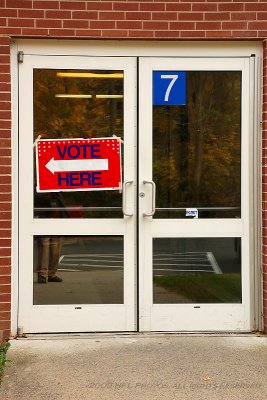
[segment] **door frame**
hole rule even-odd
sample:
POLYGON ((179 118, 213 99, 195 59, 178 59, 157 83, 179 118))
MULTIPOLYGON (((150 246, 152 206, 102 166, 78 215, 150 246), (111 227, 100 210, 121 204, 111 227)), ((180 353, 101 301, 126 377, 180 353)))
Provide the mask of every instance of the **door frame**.
POLYGON ((217 57, 247 57, 254 54, 255 58, 254 71, 251 71, 251 111, 255 117, 250 120, 250 131, 254 133, 250 137, 253 150, 251 156, 252 160, 250 168, 250 176, 253 181, 253 191, 251 191, 251 203, 253 207, 250 224, 253 238, 251 242, 252 250, 251 255, 254 267, 251 271, 251 285, 254 295, 251 299, 251 310, 253 311, 254 329, 262 329, 262 315, 261 260, 260 256, 261 236, 261 149, 260 135, 261 129, 260 123, 261 119, 261 87, 262 65, 262 41, 220 41, 216 42, 192 41, 179 42, 175 41, 164 42, 156 41, 133 41, 113 40, 109 41, 101 40, 67 40, 61 41, 50 39, 45 40, 33 39, 20 39, 12 41, 11 48, 11 58, 12 116, 12 168, 13 172, 12 179, 12 211, 13 215, 12 228, 12 257, 11 300, 12 310, 11 321, 11 331, 14 336, 21 328, 18 324, 18 246, 18 160, 19 156, 18 145, 18 70, 17 53, 21 52, 29 54, 56 55, 110 56, 137 57, 141 56, 162 57, 188 57, 192 56, 217 57))

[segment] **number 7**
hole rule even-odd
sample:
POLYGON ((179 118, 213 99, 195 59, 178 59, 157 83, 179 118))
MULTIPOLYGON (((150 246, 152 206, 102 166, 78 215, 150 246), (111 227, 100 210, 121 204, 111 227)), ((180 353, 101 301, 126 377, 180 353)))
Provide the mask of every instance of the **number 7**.
POLYGON ((167 101, 169 100, 169 96, 172 88, 174 84, 178 78, 178 75, 161 75, 161 79, 171 79, 171 82, 169 84, 165 93, 164 101, 168 102, 167 101))

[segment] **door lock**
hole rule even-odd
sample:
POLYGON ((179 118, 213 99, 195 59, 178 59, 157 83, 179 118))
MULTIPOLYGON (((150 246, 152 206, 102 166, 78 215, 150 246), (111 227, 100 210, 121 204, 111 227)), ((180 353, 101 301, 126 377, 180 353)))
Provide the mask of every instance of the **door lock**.
POLYGON ((145 193, 144 192, 140 192, 139 196, 142 198, 144 198, 145 197, 145 193))

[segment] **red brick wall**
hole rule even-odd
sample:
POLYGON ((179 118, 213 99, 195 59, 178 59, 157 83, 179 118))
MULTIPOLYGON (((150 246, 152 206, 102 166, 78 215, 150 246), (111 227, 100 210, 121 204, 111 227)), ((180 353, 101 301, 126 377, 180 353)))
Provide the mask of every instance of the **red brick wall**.
POLYGON ((11 110, 10 87, 10 74, 9 37, 0 37, 0 342, 1 340, 1 330, 4 337, 8 337, 10 326, 10 305, 11 297, 10 293, 11 267, 11 137, 10 133, 11 125, 11 110))
POLYGON ((187 0, 151 1, 137 1, 133 0, 125 1, 68 1, 46 0, 0 0, 0 34, 5 35, 32 37, 73 37, 96 38, 176 38, 186 39, 195 38, 223 39, 236 38, 262 38, 266 36, 267 5, 266 1, 232 1, 196 0, 192 2, 187 0))
POLYGON ((263 42, 264 55, 263 58, 263 109, 262 142, 262 159, 263 171, 262 190, 263 194, 262 209, 262 231, 263 243, 262 247, 263 251, 262 258, 263 282, 263 309, 264 321, 265 333, 267 333, 267 178, 267 115, 267 38, 263 42))
MULTIPOLYGON (((203 40, 210 40, 255 39, 264 41, 264 104, 263 145, 264 157, 267 155, 267 150, 265 144, 267 137, 266 121, 267 111, 267 47, 265 39, 267 35, 267 2, 254 0, 249 1, 237 0, 233 1, 199 0, 138 1, 134 0, 116 1, 80 1, 34 0, 0 0, 0 87, 1 91, 0 104, 0 258, 0 328, 5 336, 9 336, 10 318, 10 283, 11 261, 11 140, 10 132, 11 118, 9 52, 9 37, 51 38, 95 38, 145 39, 154 40, 158 39, 203 40)), ((267 252, 263 259, 265 326, 267 330, 267 252)), ((263 182, 263 190, 264 194, 263 205, 265 211, 267 185, 263 182)), ((267 231, 264 218, 264 236, 267 231)), ((265 157, 262 164, 267 163, 265 157)), ((267 243, 267 236, 263 243, 267 243)))

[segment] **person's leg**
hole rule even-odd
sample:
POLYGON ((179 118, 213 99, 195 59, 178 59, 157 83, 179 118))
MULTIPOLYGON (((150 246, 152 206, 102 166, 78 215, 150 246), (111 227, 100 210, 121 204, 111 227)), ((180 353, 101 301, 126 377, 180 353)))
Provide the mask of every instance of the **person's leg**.
POLYGON ((38 279, 38 283, 46 283, 48 275, 49 260, 50 248, 50 237, 46 236, 42 237, 39 237, 37 242, 38 244, 38 263, 37 267, 38 279))
POLYGON ((48 281, 53 282, 60 282, 63 280, 60 278, 56 275, 58 267, 59 259, 61 255, 61 251, 62 247, 63 239, 61 236, 52 236, 50 242, 50 246, 51 244, 50 251, 50 260, 48 272, 48 281))

